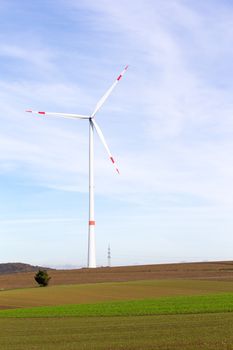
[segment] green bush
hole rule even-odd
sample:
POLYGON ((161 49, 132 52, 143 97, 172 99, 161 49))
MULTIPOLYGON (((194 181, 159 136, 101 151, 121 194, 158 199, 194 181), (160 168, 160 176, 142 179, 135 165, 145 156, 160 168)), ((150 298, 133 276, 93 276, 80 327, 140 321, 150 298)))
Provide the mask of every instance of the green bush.
POLYGON ((34 278, 37 283, 42 287, 43 287, 47 286, 51 278, 48 274, 46 270, 40 270, 35 274, 34 278))

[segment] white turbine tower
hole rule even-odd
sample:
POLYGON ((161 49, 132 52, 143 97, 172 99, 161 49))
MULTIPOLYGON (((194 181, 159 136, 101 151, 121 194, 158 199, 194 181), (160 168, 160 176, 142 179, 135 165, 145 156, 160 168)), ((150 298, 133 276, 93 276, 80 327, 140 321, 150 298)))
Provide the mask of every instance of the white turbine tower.
POLYGON ((93 161, 94 157, 93 146, 93 139, 94 129, 95 129, 106 150, 111 161, 115 167, 116 171, 119 172, 114 159, 111 153, 100 128, 94 119, 97 113, 103 105, 128 68, 127 65, 116 80, 103 96, 98 102, 94 110, 91 115, 70 114, 64 113, 49 112, 28 110, 25 112, 36 113, 42 115, 46 115, 54 117, 59 117, 75 119, 89 119, 89 219, 88 242, 88 268, 95 268, 96 266, 95 236, 95 230, 94 207, 94 174, 93 161))

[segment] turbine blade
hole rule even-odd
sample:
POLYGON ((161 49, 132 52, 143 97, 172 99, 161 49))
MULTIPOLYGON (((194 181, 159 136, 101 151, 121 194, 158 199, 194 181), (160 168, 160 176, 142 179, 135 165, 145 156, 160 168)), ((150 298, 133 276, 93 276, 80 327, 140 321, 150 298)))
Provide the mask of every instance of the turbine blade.
POLYGON ((105 148, 107 152, 109 157, 115 168, 118 173, 119 175, 120 173, 118 167, 117 168, 116 163, 113 157, 107 144, 102 132, 100 128, 94 119, 90 119, 90 121, 94 126, 97 133, 105 148))
POLYGON ((125 73, 128 68, 128 64, 120 74, 112 85, 106 92, 98 102, 92 114, 91 113, 91 118, 93 118, 105 102, 113 90, 125 73))
POLYGON ((89 119, 89 116, 82 115, 76 114, 59 113, 55 112, 48 112, 40 111, 26 110, 26 112, 37 114, 44 115, 46 115, 54 117, 68 118, 75 119, 89 119))

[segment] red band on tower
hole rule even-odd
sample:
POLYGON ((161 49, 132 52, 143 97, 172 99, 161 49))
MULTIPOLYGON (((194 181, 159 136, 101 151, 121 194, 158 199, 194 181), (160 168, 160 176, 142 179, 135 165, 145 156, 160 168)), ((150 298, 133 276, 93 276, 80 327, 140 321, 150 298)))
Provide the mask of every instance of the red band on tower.
POLYGON ((93 220, 91 221, 89 221, 89 226, 94 225, 95 225, 95 221, 93 220))

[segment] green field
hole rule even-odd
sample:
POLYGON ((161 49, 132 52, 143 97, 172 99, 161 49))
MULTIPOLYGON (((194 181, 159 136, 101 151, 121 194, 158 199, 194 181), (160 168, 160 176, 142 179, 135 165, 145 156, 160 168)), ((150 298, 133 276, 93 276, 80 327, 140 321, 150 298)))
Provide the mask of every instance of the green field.
POLYGON ((191 296, 170 297, 151 299, 126 301, 91 304, 81 304, 52 306, 28 308, 23 308, 4 310, 0 310, 0 317, 28 318, 69 317, 92 317, 133 316, 161 315, 188 314, 212 313, 233 312, 233 294, 224 294, 219 294, 213 295, 191 296))
POLYGON ((0 298, 0 350, 65 350, 116 350, 120 349, 131 350, 233 350, 233 281, 178 280, 158 280, 61 286, 55 286, 47 288, 34 288, 0 291, 0 298))
POLYGON ((144 316, 112 317, 79 317, 24 319, 0 319, 0 350, 118 350, 128 350, 233 350, 233 313, 227 313, 225 314, 174 315, 164 316, 144 316))

